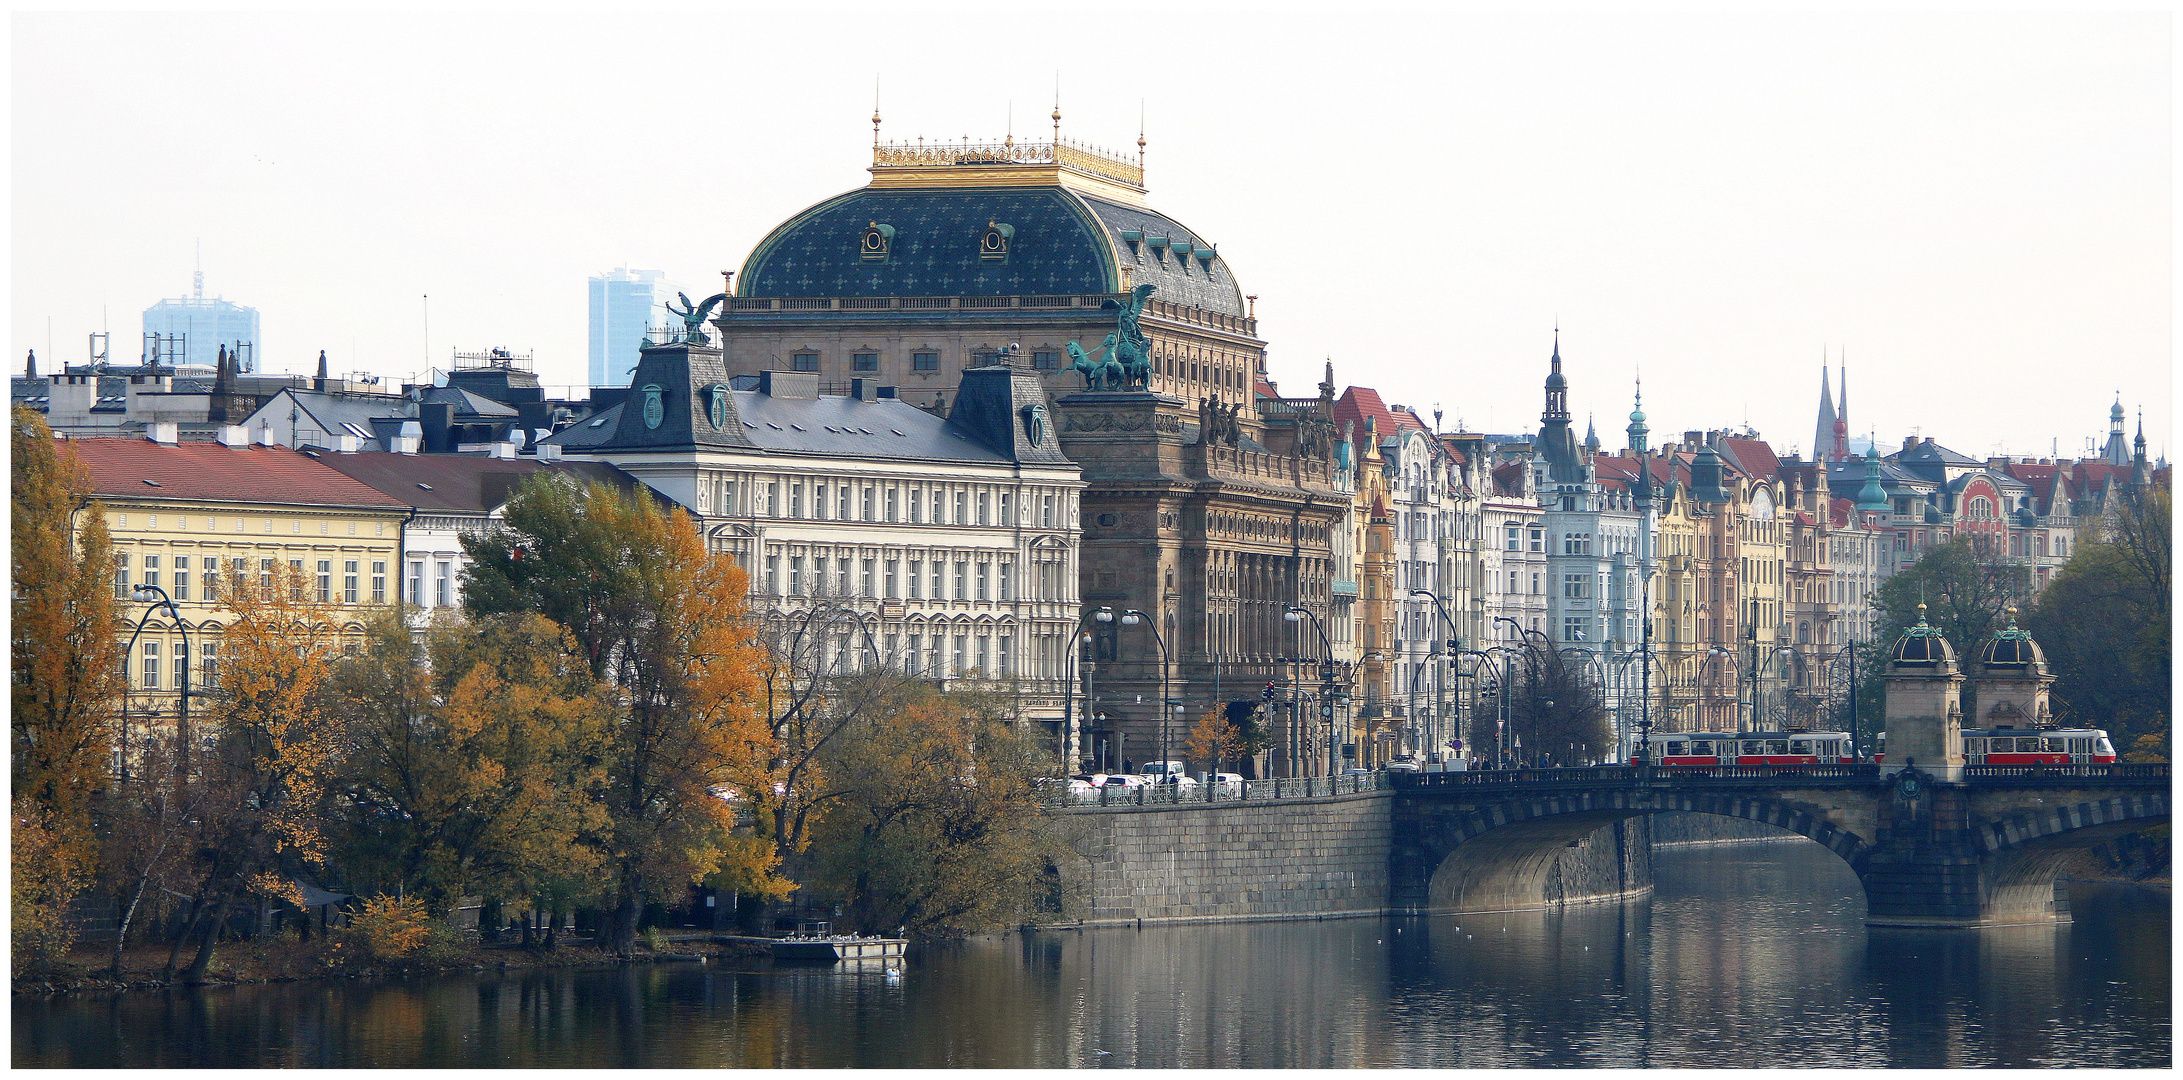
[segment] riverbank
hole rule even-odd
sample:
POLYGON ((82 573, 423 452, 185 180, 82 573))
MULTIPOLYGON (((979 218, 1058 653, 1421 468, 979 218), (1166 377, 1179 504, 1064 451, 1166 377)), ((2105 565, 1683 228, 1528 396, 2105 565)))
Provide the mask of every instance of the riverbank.
MULTIPOLYGON (((343 960, 320 942, 272 941, 240 942, 222 945, 200 985, 236 985, 325 980, 366 979, 399 975, 517 971, 533 968, 606 968, 642 964, 741 961, 767 956, 766 948, 743 941, 718 940, 707 934, 664 939, 657 950, 640 945, 633 957, 621 958, 580 941, 563 942, 550 949, 512 945, 472 945, 436 962, 355 962, 343 960)), ((179 973, 173 980, 163 977, 169 954, 168 945, 148 945, 124 951, 121 975, 111 973, 112 951, 79 947, 56 970, 14 978, 13 991, 17 996, 169 989, 186 985, 179 973)), ((190 957, 186 949, 179 966, 186 967, 190 957)))

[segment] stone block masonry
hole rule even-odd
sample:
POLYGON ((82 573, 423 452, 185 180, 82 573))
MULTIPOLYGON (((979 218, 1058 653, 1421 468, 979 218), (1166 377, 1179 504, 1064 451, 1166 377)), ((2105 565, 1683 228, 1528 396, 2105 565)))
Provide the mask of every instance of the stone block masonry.
MULTIPOLYGON (((1378 916, 1391 910, 1390 874, 1395 838, 1394 793, 1385 790, 1348 795, 1246 802, 1068 809, 1055 813, 1052 826, 1071 853, 1062 867, 1064 922, 1091 926, 1378 916)), ((1620 851, 1626 846, 1610 826, 1560 851, 1546 903, 1582 902, 1627 892, 1628 882, 1620 851)))

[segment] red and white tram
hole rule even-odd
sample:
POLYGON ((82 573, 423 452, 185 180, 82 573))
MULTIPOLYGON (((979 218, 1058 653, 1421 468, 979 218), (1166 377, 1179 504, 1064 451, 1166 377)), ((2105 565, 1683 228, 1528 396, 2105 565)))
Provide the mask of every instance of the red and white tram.
POLYGON ((1836 731, 1757 731, 1740 733, 1676 733, 1652 735, 1651 743, 1660 765, 1767 765, 1846 764, 1855 762, 1849 733, 1836 731))
MULTIPOLYGON (((2102 729, 2035 729, 1996 728, 1980 730, 1965 729, 1961 732, 1966 763, 1976 765, 2113 764, 2118 759, 2107 732, 2102 729)), ((1885 761, 1886 734, 1879 735, 1879 761, 1885 761)))

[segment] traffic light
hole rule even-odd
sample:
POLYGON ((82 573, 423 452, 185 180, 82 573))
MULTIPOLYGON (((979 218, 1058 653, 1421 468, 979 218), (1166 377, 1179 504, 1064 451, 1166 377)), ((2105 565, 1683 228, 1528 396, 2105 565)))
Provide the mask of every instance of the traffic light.
POLYGON ((1272 682, 1268 682, 1263 689, 1261 697, 1261 702, 1270 702, 1275 699, 1277 692, 1277 688, 1276 684, 1272 682))

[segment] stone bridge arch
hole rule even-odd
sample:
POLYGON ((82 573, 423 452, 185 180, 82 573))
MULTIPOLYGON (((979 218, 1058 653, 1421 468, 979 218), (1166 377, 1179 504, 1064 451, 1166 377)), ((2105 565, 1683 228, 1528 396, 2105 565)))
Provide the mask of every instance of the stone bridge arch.
MULTIPOLYGON (((2001 924, 2068 919, 2068 895, 2060 879, 2075 853, 2099 842, 2169 821, 2169 796, 2162 791, 2139 794, 2122 794, 2061 805, 2026 808, 1989 820, 1978 827, 1977 922, 2001 924)), ((1923 925, 1926 918, 1886 911, 1873 920, 1885 924, 1923 925)))
POLYGON ((1420 800, 1398 810, 1398 824, 1391 883, 1395 908, 1422 913, 1505 910, 1574 901, 1605 900, 1641 894, 1650 888, 1649 845, 1639 842, 1629 830, 1609 827, 1652 814, 1680 810, 1770 824, 1813 840, 1860 871, 1873 841, 1828 819, 1828 809, 1792 798, 1695 792, 1612 790, 1545 794, 1467 803, 1420 800), (1561 881, 1562 855, 1568 848, 1601 841, 1634 849, 1614 864, 1622 868, 1621 881, 1561 881))

